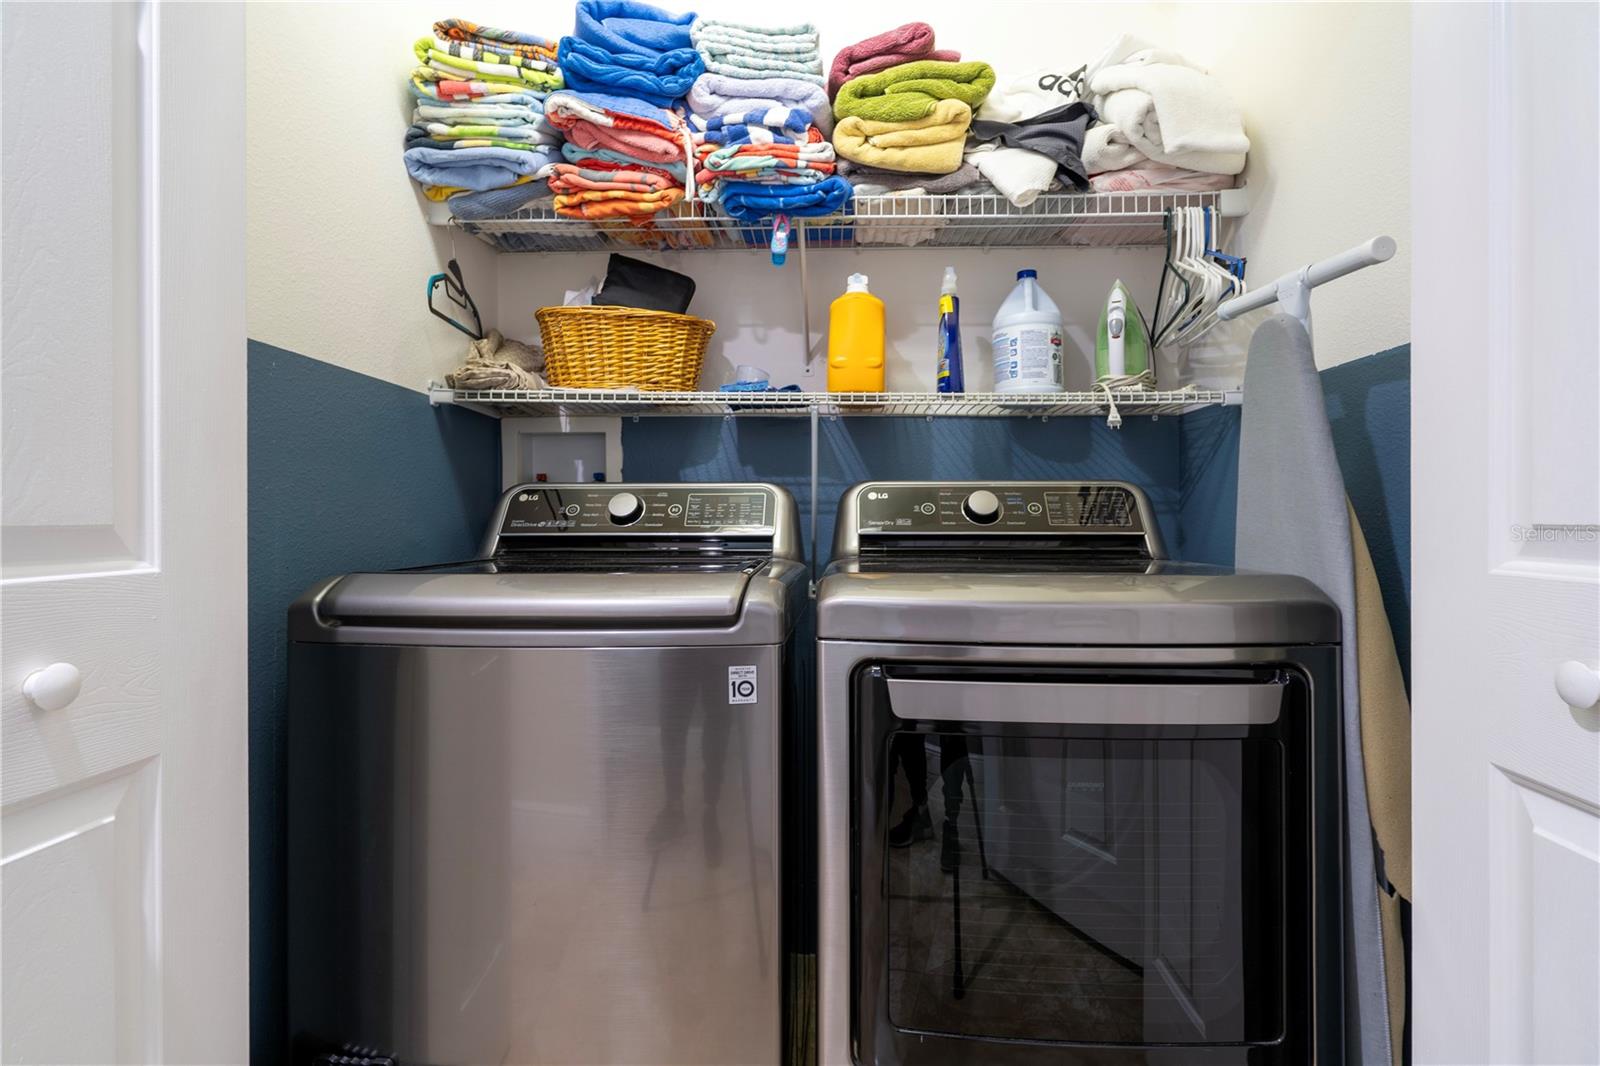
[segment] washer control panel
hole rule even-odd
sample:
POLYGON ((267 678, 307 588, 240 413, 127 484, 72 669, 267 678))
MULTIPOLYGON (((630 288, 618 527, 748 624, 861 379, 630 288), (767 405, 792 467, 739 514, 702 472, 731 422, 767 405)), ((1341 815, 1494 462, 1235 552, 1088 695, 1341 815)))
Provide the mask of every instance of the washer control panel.
POLYGON ((862 485, 856 497, 857 530, 862 534, 1025 534, 1102 533, 1139 534, 1145 532, 1151 519, 1144 512, 1140 497, 1123 484, 1099 482, 984 484, 891 483, 862 485))
POLYGON ((619 532, 687 536, 772 533, 777 507, 772 492, 761 488, 734 488, 683 486, 604 485, 580 486, 539 483, 520 486, 508 494, 498 532, 501 537, 546 534, 614 534, 619 532))

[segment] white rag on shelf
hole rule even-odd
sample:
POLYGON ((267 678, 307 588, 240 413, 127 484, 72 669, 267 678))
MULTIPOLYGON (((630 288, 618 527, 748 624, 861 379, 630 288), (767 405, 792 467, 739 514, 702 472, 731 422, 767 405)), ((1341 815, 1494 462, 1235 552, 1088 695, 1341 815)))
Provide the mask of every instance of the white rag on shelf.
POLYGON ((1220 83, 1173 52, 1150 47, 1125 50, 1144 43, 1124 37, 1087 76, 1094 106, 1104 123, 1088 130, 1083 153, 1086 169, 1093 174, 1139 165, 1147 159, 1183 169, 1235 176, 1243 170, 1250 145, 1243 129, 1240 112, 1220 83))

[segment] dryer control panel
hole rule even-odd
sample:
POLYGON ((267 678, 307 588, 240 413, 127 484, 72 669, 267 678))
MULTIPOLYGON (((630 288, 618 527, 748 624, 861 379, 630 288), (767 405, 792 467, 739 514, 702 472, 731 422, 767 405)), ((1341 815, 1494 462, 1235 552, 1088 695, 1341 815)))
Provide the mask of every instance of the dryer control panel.
POLYGON ((1114 483, 973 485, 963 484, 900 483, 864 486, 857 494, 857 528, 860 533, 892 532, 931 532, 945 534, 982 530, 989 533, 1142 533, 1146 527, 1140 499, 1130 487, 1114 483))
POLYGON ((1122 539, 1142 546, 1150 558, 1164 558, 1156 522, 1147 498, 1140 488, 1124 482, 1101 481, 1095 482, 877 482, 858 485, 844 499, 836 534, 835 557, 854 553, 864 542, 883 547, 901 537, 909 547, 920 538, 944 542, 995 545, 1010 538, 1028 542, 1122 539))

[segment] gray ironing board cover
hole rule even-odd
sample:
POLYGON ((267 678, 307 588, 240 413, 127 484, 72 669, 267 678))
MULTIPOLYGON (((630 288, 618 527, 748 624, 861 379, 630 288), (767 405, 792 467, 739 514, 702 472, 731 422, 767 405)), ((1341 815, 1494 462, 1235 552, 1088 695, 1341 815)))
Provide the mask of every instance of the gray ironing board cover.
POLYGON ((1310 338, 1303 324, 1287 314, 1276 314, 1257 327, 1249 347, 1241 422, 1235 564, 1238 568, 1298 575, 1310 580, 1340 607, 1342 628, 1342 675, 1346 810, 1345 955, 1346 959, 1346 1061, 1380 1065, 1393 1061, 1378 892, 1377 863, 1369 813, 1362 746, 1355 631, 1356 611, 1352 547, 1345 489, 1334 448, 1310 338))

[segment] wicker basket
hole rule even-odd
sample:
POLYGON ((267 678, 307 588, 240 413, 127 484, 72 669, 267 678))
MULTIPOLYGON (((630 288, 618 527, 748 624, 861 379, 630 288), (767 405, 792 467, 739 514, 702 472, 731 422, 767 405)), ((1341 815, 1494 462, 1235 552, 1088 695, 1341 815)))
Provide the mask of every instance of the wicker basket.
POLYGON ((545 375, 552 386, 563 388, 635 388, 647 391, 694 391, 708 342, 716 327, 711 321, 687 315, 622 307, 600 306, 564 307, 543 307, 536 312, 545 354, 545 375))

